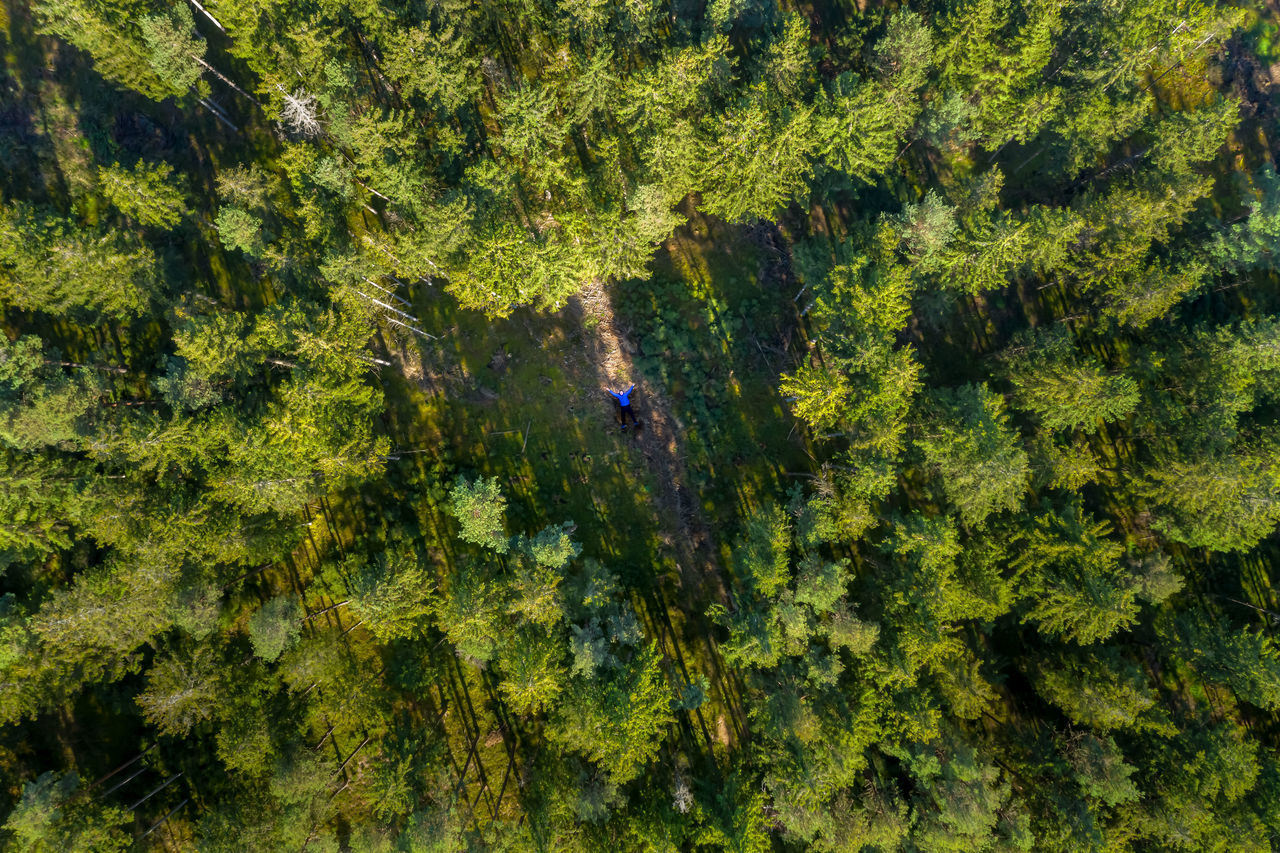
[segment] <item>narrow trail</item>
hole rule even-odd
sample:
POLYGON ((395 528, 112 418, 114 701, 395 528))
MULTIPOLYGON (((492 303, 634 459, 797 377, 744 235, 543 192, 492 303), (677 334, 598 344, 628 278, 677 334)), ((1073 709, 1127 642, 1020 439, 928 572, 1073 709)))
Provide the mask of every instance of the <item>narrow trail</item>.
MULTIPOLYGON (((629 436, 638 446, 654 476, 659 504, 670 516, 676 527, 664 535, 664 543, 675 549, 686 594, 697 596, 708 594, 715 600, 724 596, 713 540, 698 497, 688 486, 686 455, 671 401, 661 387, 639 383, 640 374, 633 357, 636 348, 627 329, 616 316, 606 290, 600 282, 592 282, 570 301, 571 308, 581 313, 585 354, 596 370, 600 398, 604 397, 604 388, 621 388, 637 381, 636 404, 643 427, 629 436), (714 568, 711 572, 700 571, 703 566, 714 568)), ((617 429, 617 420, 611 420, 609 429, 617 429)))

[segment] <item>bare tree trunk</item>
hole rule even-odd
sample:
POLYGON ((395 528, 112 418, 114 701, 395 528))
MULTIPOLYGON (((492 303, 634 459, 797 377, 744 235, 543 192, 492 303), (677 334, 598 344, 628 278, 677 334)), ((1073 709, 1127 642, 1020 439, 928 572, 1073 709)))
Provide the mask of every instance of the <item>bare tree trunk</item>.
POLYGON ((155 788, 139 800, 128 807, 128 811, 133 811, 144 802, 165 788, 182 775, 182 772, 175 774, 155 788))
POLYGON ((191 56, 203 67, 225 84, 249 100, 261 109, 263 105, 251 95, 218 71, 201 57, 192 54, 191 56))
POLYGON ((335 729, 331 722, 327 730, 315 747, 312 747, 312 751, 318 751, 321 747, 328 739, 335 729))
POLYGON ((353 292, 370 302, 394 313, 414 323, 420 322, 420 320, 414 316, 395 308, 387 303, 363 293, 363 292, 353 288, 353 292))
POLYGON ((84 364, 83 363, 62 361, 45 361, 45 365, 89 369, 120 374, 127 374, 128 370, 125 368, 112 366, 84 364))
POLYGON ((224 35, 226 31, 222 24, 197 0, 190 0, 193 6, 209 19, 224 35))
POLYGON ((347 765, 351 760, 364 746, 368 744, 371 738, 370 736, 366 736, 362 742, 354 749, 350 755, 345 759, 335 775, 336 776, 344 771, 347 765))
POLYGON ((152 745, 128 761, 98 779, 92 783, 91 787, 98 785, 110 778, 122 770, 136 762, 142 758, 155 748, 155 744, 152 745))
POLYGON ((139 768, 129 775, 104 792, 100 797, 106 797, 131 781, 146 770, 147 768, 144 766, 139 768))
POLYGON ((321 610, 312 613, 305 617, 302 621, 308 621, 316 617, 336 608, 347 604, 350 600, 343 600, 321 610))
POLYGON ((183 800, 180 804, 172 809, 140 836, 140 839, 148 836, 156 829, 163 824, 178 811, 191 801, 189 798, 183 800))
POLYGON ((234 131, 238 133, 239 129, 223 112, 223 111, 207 99, 202 98, 198 101, 207 108, 214 116, 218 120, 234 131))
POLYGON ((403 305, 407 307, 412 307, 411 303, 396 294, 392 291, 379 285, 367 277, 364 277, 363 280, 377 289, 383 292, 403 305))
POLYGON ((437 340, 437 337, 390 317, 383 317, 386 321, 398 326, 405 328, 414 333, 432 340, 437 340))

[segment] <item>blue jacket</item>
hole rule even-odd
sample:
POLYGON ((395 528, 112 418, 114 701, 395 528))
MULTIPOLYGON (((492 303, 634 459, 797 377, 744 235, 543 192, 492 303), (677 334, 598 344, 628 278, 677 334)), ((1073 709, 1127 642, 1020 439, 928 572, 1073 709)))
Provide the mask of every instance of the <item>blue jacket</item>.
POLYGON ((633 383, 626 391, 619 393, 610 389, 606 389, 611 396, 618 401, 619 405, 624 407, 630 405, 629 396, 636 386, 633 383))

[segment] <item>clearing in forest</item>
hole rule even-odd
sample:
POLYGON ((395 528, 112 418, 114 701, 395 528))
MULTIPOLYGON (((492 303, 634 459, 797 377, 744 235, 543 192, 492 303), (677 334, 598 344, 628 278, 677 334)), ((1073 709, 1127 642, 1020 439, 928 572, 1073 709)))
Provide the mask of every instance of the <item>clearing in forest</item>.
POLYGON ((549 519, 575 522, 586 555, 600 559, 635 588, 647 589, 652 601, 680 603, 671 616, 700 621, 708 604, 725 598, 724 566, 736 518, 763 495, 780 494, 797 482, 787 474, 811 468, 803 430, 795 430, 777 390, 779 373, 795 365, 788 341, 799 341, 796 313, 775 268, 780 236, 765 245, 753 231, 697 217, 660 250, 650 279, 623 282, 607 289, 593 283, 555 315, 521 311, 499 321, 459 309, 449 296, 423 287, 416 295, 415 313, 437 340, 389 339, 384 342, 395 367, 383 373, 394 434, 407 437, 402 451, 431 449, 461 471, 499 478, 509 498, 510 530, 532 529, 549 519), (620 432, 614 404, 604 388, 637 383, 632 399, 644 429, 620 432))

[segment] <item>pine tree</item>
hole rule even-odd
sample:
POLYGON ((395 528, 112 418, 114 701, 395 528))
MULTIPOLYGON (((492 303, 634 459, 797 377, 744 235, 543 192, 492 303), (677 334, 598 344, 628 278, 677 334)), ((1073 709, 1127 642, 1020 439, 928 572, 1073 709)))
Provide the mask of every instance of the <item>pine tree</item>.
POLYGON ((555 707, 557 700, 568 685, 568 671, 564 665, 567 648, 562 632, 545 633, 537 628, 520 630, 514 638, 508 640, 498 654, 498 665, 503 675, 500 688, 505 699, 516 714, 540 713, 555 707))
POLYGON ((708 165, 703 168, 699 181, 703 194, 703 205, 708 212, 731 222, 740 222, 769 217, 800 195, 812 173, 811 158, 816 146, 812 133, 812 111, 807 109, 787 110, 776 104, 762 88, 750 94, 739 108, 732 111, 719 122, 704 158, 708 165))
POLYGON ((123 214, 145 225, 170 229, 179 223, 188 210, 181 191, 171 181, 172 167, 165 162, 152 167, 140 162, 132 169, 126 169, 118 163, 99 170, 98 177, 101 190, 111 204, 123 214))
POLYGON ((1163 460, 1147 472, 1144 491, 1164 509, 1152 526, 1175 541, 1216 551, 1242 551, 1251 549, 1272 532, 1280 518, 1280 490, 1270 452, 1264 445, 1262 449, 1181 459, 1176 458, 1163 460))
POLYGON ((1273 166, 1267 164, 1252 176, 1251 198, 1249 217, 1243 222, 1223 227, 1209 247, 1209 251, 1216 264, 1228 269, 1250 269, 1274 264, 1274 248, 1280 240, 1280 180, 1273 166))
POLYGON ((213 647, 202 645, 186 654, 170 654, 155 661, 147 671, 147 686, 136 698, 145 719, 162 734, 180 737, 187 735, 193 727, 212 718, 215 714, 220 694, 220 680, 227 676, 222 670, 213 647))
POLYGON ((1112 807, 1136 800, 1142 795, 1131 778, 1136 769, 1126 762, 1123 754, 1111 736, 1100 737, 1080 731, 1065 743, 1065 750, 1076 780, 1086 794, 1112 807))
POLYGON ((58 774, 50 771, 23 785, 21 798, 3 826, 12 835, 13 849, 29 853, 58 850, 70 853, 109 853, 126 850, 132 842, 123 827, 131 820, 124 810, 116 806, 94 803, 81 787, 81 781, 74 773, 58 774))
POLYGON ((143 39, 149 50, 149 63, 156 74, 174 94, 181 96, 190 90, 202 74, 202 65, 206 47, 204 40, 194 33, 194 21, 190 8, 184 4, 170 6, 163 13, 150 15, 142 19, 139 24, 143 39))
POLYGON ((1016 443, 1016 437, 1009 428, 1002 399, 983 386, 972 385, 936 395, 926 434, 916 439, 916 445, 940 480, 945 494, 967 524, 978 524, 993 512, 1015 509, 1021 502, 1029 474, 1029 457, 1016 443))
POLYGON ((1203 615, 1185 614, 1163 621, 1160 626, 1161 632, 1177 654, 1189 663, 1206 678, 1226 684, 1243 700, 1268 710, 1280 705, 1280 651, 1270 636, 1259 631, 1244 630, 1223 619, 1212 619, 1203 615))
POLYGON ((1059 509, 1048 507, 1018 534, 1019 549, 1015 562, 1020 573, 1022 593, 1029 605, 1025 617, 1037 623, 1042 633, 1082 644, 1097 642, 1132 624, 1137 618, 1139 594, 1143 592, 1143 579, 1119 561, 1125 549, 1111 537, 1111 525, 1088 516, 1079 504, 1073 502, 1059 509))
POLYGON ((95 69, 105 77, 158 101, 172 94, 169 86, 156 75, 148 60, 150 51, 147 45, 132 28, 133 22, 140 20, 147 10, 144 4, 128 2, 90 2, 82 0, 43 0, 35 6, 42 31, 55 34, 93 57, 95 69))
POLYGON ((656 754, 662 733, 671 721, 670 692, 659 668, 657 651, 651 645, 638 652, 632 660, 610 675, 584 684, 579 682, 568 690, 553 719, 550 735, 557 743, 598 763, 607 773, 614 784, 621 785, 635 778, 656 754))
POLYGON ((34 336, 24 336, 11 344, 0 341, 0 440, 19 451, 30 451, 45 447, 69 449, 78 446, 88 431, 90 422, 108 388, 103 372, 81 365, 72 365, 70 372, 66 371, 57 351, 45 351, 41 339, 34 336))
POLYGON ((363 563, 355 572, 352 580, 350 605, 353 611, 369 628, 374 635, 385 643, 399 637, 413 638, 423 636, 427 631, 429 623, 427 617, 431 610, 433 582, 414 554, 394 548, 388 551, 378 560, 363 563))
POLYGON ((0 210, 0 301, 25 310, 41 311, 55 315, 92 312, 121 320, 143 314, 157 286, 154 254, 146 247, 131 243, 116 233, 101 233, 79 227, 61 218, 41 215, 28 206, 14 205, 0 210))
POLYGON ((1125 418, 1139 404, 1139 391, 1135 382, 1124 375, 1107 375, 1096 361, 1079 355, 1064 328, 1056 327, 1051 332, 1028 336, 1017 342, 1006 358, 1018 407, 1035 413, 1046 429, 1095 431, 1100 424, 1125 418))
POLYGON ((920 16, 904 8, 891 17, 886 34, 876 46, 877 77, 864 80, 852 74, 844 74, 837 78, 818 101, 817 139, 824 163, 854 179, 867 182, 890 165, 902 146, 902 138, 911 127, 920 111, 916 90, 924 83, 932 62, 933 40, 929 29, 920 16))
POLYGON ((302 608, 294 597, 285 595, 275 597, 267 601, 250 616, 248 624, 250 638, 256 655, 267 661, 274 661, 288 648, 297 642, 301 630, 302 608))
POLYGON ((1157 695, 1140 667, 1113 648, 1092 649, 1088 657, 1068 653, 1046 660, 1036 674, 1035 683, 1038 692, 1061 709, 1072 722, 1103 732, 1115 730, 1151 730, 1159 732, 1167 729, 1163 711, 1157 704, 1157 695))
POLYGON ((449 511, 461 524, 460 537, 464 540, 490 549, 498 553, 506 553, 510 545, 505 535, 503 518, 506 502, 496 479, 469 481, 463 477, 458 477, 450 493, 449 511))

